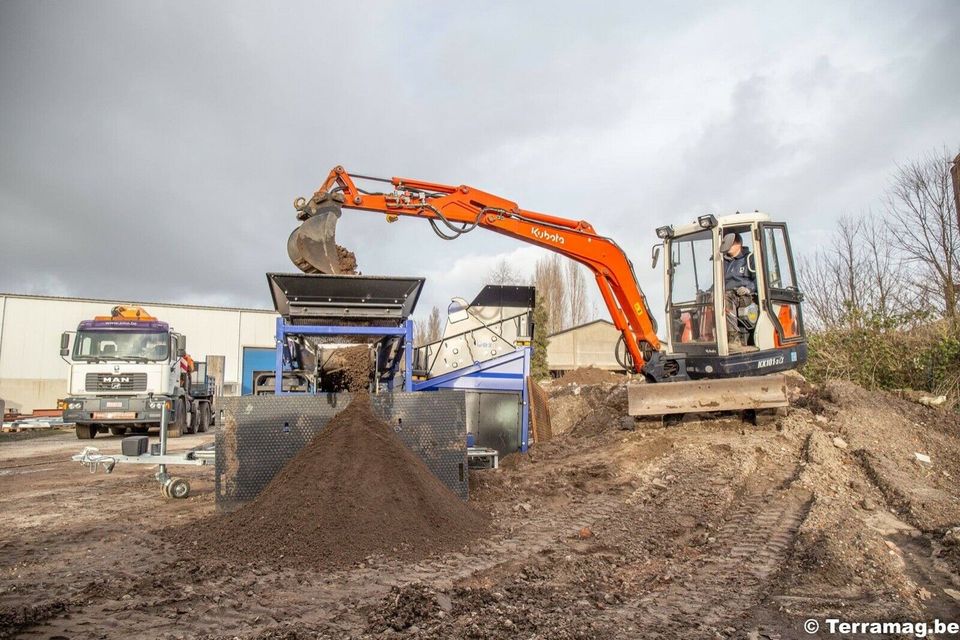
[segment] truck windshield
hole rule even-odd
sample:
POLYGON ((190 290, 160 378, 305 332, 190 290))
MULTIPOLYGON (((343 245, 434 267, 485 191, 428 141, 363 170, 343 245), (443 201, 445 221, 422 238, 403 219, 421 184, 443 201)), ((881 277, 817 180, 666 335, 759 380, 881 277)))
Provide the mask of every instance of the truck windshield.
POLYGON ((156 332, 108 331, 80 331, 75 342, 73 357, 76 360, 130 360, 163 361, 168 358, 169 348, 169 334, 156 332))

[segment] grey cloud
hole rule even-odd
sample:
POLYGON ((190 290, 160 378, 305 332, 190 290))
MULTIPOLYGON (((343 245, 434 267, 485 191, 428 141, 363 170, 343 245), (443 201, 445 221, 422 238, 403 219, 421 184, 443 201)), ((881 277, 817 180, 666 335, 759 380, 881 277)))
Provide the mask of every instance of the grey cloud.
MULTIPOLYGON (((960 59, 956 2, 890 3, 855 9, 823 4, 815 16, 762 3, 704 4, 651 9, 632 3, 489 3, 485 5, 352 3, 7 2, 0 11, 0 290, 268 306, 264 271, 290 269, 284 243, 293 224, 292 197, 311 193, 334 163, 366 173, 469 184, 513 198, 529 208, 590 220, 634 256, 643 285, 658 301, 659 277, 645 268, 654 227, 710 209, 766 208, 789 219, 799 236, 814 238, 850 207, 870 207, 892 163, 941 144, 955 145, 959 122, 955 60, 960 59)), ((366 273, 435 274, 462 255, 508 254, 517 242, 481 231, 449 244, 434 237, 427 226, 410 220, 387 226, 370 213, 345 214, 340 239, 356 250, 366 273)), ((473 291, 450 291, 434 276, 424 295, 427 305, 473 291)))

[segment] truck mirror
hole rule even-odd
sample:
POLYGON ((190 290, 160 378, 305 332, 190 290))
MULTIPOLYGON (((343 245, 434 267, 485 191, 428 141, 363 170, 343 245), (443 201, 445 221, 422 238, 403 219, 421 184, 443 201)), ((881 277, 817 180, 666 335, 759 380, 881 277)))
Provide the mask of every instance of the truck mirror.
POLYGON ((660 244, 657 244, 652 247, 651 268, 656 268, 660 254, 661 246, 660 244))
POLYGON ((61 336, 60 345, 60 356, 64 357, 69 355, 70 335, 68 332, 63 332, 61 336))

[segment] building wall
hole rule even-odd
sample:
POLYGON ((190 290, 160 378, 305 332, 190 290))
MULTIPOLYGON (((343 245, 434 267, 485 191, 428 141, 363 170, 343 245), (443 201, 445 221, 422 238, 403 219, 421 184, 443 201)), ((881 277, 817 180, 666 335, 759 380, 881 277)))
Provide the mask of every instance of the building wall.
MULTIPOLYGON (((66 394, 68 365, 59 355, 60 334, 65 331, 73 331, 81 320, 109 314, 113 306, 131 302, 76 299, 0 294, 0 397, 6 401, 7 407, 28 411, 34 408, 51 408, 66 394)), ((195 360, 203 360, 209 355, 223 355, 225 359, 224 385, 226 393, 238 393, 240 388, 243 346, 273 347, 276 313, 272 311, 192 306, 134 302, 187 337, 187 350, 195 360)))
POLYGON ((600 320, 551 335, 547 351, 548 368, 554 371, 562 371, 591 366, 603 369, 614 370, 622 369, 615 359, 614 350, 621 334, 613 324, 603 320, 600 320))

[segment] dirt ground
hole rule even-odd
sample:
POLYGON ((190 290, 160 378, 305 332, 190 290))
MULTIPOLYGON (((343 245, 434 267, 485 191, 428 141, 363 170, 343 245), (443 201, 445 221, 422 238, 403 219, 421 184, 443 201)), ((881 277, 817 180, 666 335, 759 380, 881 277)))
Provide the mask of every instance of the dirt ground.
MULTIPOLYGON (((664 423, 625 418, 622 384, 595 385, 550 385, 551 406, 564 416, 555 438, 523 456, 509 456, 499 469, 471 473, 471 501, 491 518, 493 532, 458 549, 413 563, 380 555, 334 571, 225 560, 195 561, 178 552, 185 526, 214 513, 212 471, 201 468, 185 472, 196 492, 184 502, 163 499, 147 468, 120 468, 111 475, 91 474, 66 458, 84 445, 67 434, 0 443, 0 637, 51 638, 370 638, 407 636, 417 638, 808 638, 803 621, 834 616, 847 621, 960 621, 960 422, 957 415, 839 382, 817 389, 795 384, 793 409, 769 424, 757 427, 731 415, 664 423)), ((176 447, 192 446, 212 437, 206 434, 176 440, 176 447)), ((120 439, 97 437, 94 446, 117 449, 120 439)))

